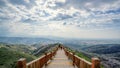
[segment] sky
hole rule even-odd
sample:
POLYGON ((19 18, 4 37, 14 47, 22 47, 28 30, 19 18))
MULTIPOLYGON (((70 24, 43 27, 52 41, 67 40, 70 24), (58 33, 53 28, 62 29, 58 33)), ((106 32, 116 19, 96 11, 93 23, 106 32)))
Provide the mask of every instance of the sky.
POLYGON ((15 37, 34 37, 51 36, 69 38, 99 38, 116 39, 120 39, 120 0, 0 0, 0 36, 15 37))

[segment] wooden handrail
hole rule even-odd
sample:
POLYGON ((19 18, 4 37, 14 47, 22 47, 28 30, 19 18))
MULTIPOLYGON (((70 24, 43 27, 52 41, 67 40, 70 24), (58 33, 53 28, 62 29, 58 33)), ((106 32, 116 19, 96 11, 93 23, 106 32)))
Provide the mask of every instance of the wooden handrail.
POLYGON ((73 65, 75 65, 79 68, 100 68, 100 60, 97 58, 92 58, 92 63, 88 61, 84 60, 86 59, 81 58, 76 55, 74 55, 76 54, 69 51, 64 47, 63 48, 64 50, 66 55, 67 55, 69 59, 71 59, 73 61, 73 65))
POLYGON ((86 61, 85 59, 81 58, 76 55, 75 55, 74 51, 73 53, 69 51, 63 46, 59 46, 55 48, 52 52, 46 53, 44 54, 46 55, 44 55, 39 58, 28 63, 26 63, 26 59, 24 58, 23 58, 19 60, 18 59, 17 66, 19 68, 41 68, 45 65, 47 65, 47 63, 51 58, 52 60, 53 55, 54 57, 57 51, 59 49, 57 48, 64 49, 65 53, 68 57, 70 59, 73 61, 73 65, 75 65, 79 68, 100 68, 100 60, 97 58, 92 58, 92 62, 86 61))
POLYGON ((44 55, 39 58, 28 63, 26 63, 26 59, 24 58, 19 59, 17 63, 17 68, 41 68, 45 65, 47 65, 47 63, 51 58, 52 60, 53 55, 54 57, 58 49, 58 47, 57 47, 52 51, 53 52, 45 53, 45 55, 44 55))

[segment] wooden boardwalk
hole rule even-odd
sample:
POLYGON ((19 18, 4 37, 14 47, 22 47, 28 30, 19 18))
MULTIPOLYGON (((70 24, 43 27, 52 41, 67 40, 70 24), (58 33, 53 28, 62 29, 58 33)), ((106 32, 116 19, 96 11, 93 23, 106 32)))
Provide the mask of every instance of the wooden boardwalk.
POLYGON ((79 57, 80 56, 75 55, 75 53, 73 52, 68 51, 65 47, 59 46, 60 47, 55 47, 53 51, 48 53, 44 53, 46 54, 44 55, 39 58, 32 61, 28 63, 26 63, 26 59, 24 58, 19 59, 17 63, 17 68, 100 68, 100 60, 97 58, 92 58, 91 61, 93 62, 89 62, 84 59, 79 57), (73 65, 74 62, 74 67, 73 65), (68 58, 69 56, 69 60, 68 58))
POLYGON ((43 68, 76 68, 72 65, 72 61, 68 59, 68 58, 65 54, 64 50, 63 49, 59 49, 56 54, 52 61, 50 61, 46 67, 43 68))

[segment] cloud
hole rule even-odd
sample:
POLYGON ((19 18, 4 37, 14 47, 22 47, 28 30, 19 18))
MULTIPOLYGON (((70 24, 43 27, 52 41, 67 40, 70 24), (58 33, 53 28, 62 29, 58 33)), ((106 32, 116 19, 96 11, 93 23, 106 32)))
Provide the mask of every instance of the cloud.
POLYGON ((81 9, 85 9, 91 11, 104 11, 112 9, 116 9, 120 7, 118 6, 120 3, 120 1, 118 0, 91 0, 93 1, 87 0, 73 0, 75 1, 71 0, 66 0, 66 4, 65 4, 67 8, 71 6, 75 7, 73 8, 81 9))
POLYGON ((0 6, 2 7, 6 5, 4 1, 2 0, 0 0, 0 6))
MULTIPOLYGON (((60 35, 67 36, 68 36, 67 34, 73 34, 73 36, 77 37, 81 37, 84 35, 79 36, 82 31, 87 37, 86 33, 90 33, 89 32, 90 29, 92 33, 91 35, 95 33, 97 37, 99 35, 101 29, 103 34, 105 29, 107 32, 110 28, 111 32, 110 33, 114 32, 114 30, 118 30, 114 33, 119 34, 120 32, 118 29, 120 28, 120 5, 119 7, 120 1, 118 0, 91 0, 93 1, 87 0, 0 0, 0 34, 3 35, 22 35, 31 35, 33 36, 45 35, 62 36, 60 35), (52 32, 54 34, 49 34, 52 32), (72 33, 75 32, 77 33, 72 33)), ((104 34, 108 34, 110 32, 108 31, 109 32, 104 34)), ((119 35, 115 36, 117 37, 119 35)), ((70 35, 69 36, 70 37, 70 35)))
POLYGON ((30 8, 34 6, 35 5, 36 5, 35 1, 33 0, 7 0, 14 5, 23 5, 28 8, 30 8))
POLYGON ((72 18, 72 16, 59 13, 57 16, 52 19, 53 20, 62 20, 70 18, 72 18))
POLYGON ((66 21, 65 23, 64 21, 63 25, 67 25, 66 21))

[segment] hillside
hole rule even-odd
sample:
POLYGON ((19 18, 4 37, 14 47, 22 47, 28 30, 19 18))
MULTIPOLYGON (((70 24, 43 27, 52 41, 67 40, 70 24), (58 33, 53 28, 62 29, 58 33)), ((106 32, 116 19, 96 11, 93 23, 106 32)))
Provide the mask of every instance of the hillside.
POLYGON ((84 48, 84 51, 88 52, 88 54, 91 53, 96 56, 100 57, 102 61, 102 63, 105 67, 106 68, 120 68, 120 57, 119 59, 120 55, 120 44, 97 44, 99 45, 95 45, 88 47, 84 48))
POLYGON ((32 45, 30 44, 43 43, 47 43, 45 44, 51 43, 55 43, 55 41, 47 38, 37 38, 23 37, 0 37, 0 42, 14 44, 28 44, 32 45))
POLYGON ((58 44, 52 44, 42 45, 38 44, 30 45, 16 44, 1 43, 0 44, 0 68, 16 68, 17 59, 18 60, 21 58, 26 58, 27 62, 29 62, 33 60, 34 59, 38 58, 39 57, 46 52, 52 49, 52 47, 53 47, 58 44))
POLYGON ((21 52, 16 50, 17 51, 4 47, 0 47, 0 68, 15 68, 16 67, 16 63, 18 59, 23 58, 23 57, 26 58, 27 62, 28 62, 36 58, 35 56, 25 53, 21 52))
POLYGON ((87 47, 83 50, 88 51, 93 53, 102 54, 109 54, 116 53, 120 52, 120 44, 97 44, 99 45, 89 46, 91 47, 87 47))
POLYGON ((46 44, 48 45, 41 46, 37 47, 39 46, 36 47, 38 48, 33 51, 33 55, 38 56, 39 56, 45 53, 46 52, 48 52, 52 50, 54 46, 58 45, 59 44, 46 44))

